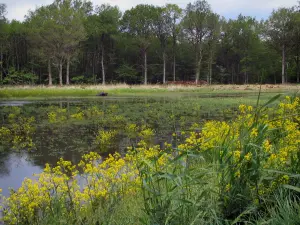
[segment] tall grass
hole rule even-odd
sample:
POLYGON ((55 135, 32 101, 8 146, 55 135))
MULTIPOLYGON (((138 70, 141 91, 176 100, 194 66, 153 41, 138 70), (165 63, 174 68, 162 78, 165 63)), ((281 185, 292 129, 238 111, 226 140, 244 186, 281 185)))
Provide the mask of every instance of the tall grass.
MULTIPOLYGON (((201 86, 166 85, 137 85, 118 84, 114 85, 82 85, 58 86, 4 86, 0 88, 0 98, 32 98, 55 97, 81 97, 94 96, 100 92, 104 91, 109 93, 109 95, 144 95, 162 93, 191 92, 189 93, 238 93, 242 92, 249 93, 258 91, 260 86, 258 85, 223 85, 201 86)), ((299 86, 292 85, 288 86, 289 85, 281 86, 265 85, 262 90, 266 92, 279 92, 299 90, 299 86)))

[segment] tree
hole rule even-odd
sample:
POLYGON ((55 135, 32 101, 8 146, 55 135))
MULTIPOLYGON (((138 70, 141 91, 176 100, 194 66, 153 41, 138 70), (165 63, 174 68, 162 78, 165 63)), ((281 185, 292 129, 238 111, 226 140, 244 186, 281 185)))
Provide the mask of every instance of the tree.
POLYGON ((136 7, 126 11, 124 14, 122 21, 122 30, 127 33, 128 33, 135 39, 139 46, 143 56, 144 60, 144 84, 147 84, 148 77, 147 76, 147 51, 150 45, 153 34, 153 20, 156 14, 156 10, 154 6, 150 5, 137 5, 136 7))
POLYGON ((258 65, 258 60, 260 52, 262 47, 261 43, 262 39, 259 37, 262 32, 259 24, 254 18, 241 15, 240 14, 236 20, 230 20, 226 23, 222 22, 221 48, 221 52, 217 53, 220 55, 223 55, 224 59, 223 65, 227 68, 228 73, 231 72, 231 81, 233 84, 234 82, 247 84, 251 78, 251 74, 257 73, 256 69, 259 69, 253 65, 258 65))
POLYGON ((121 13, 117 6, 113 7, 109 5, 102 5, 96 9, 96 14, 89 16, 86 25, 87 31, 90 37, 97 40, 93 48, 99 49, 101 53, 101 58, 102 80, 102 84, 105 85, 105 67, 104 63, 105 53, 105 47, 108 42, 113 39, 113 35, 117 34, 119 25, 119 21, 121 17, 121 13))
POLYGON ((5 14, 6 16, 7 11, 6 10, 6 6, 7 8, 6 4, 0 3, 0 21, 1 23, 5 23, 6 21, 5 14))
POLYGON ((116 71, 117 74, 119 79, 123 81, 123 82, 127 81, 128 83, 133 84, 137 83, 139 81, 138 76, 138 74, 136 70, 131 66, 127 64, 122 64, 116 71))
POLYGON ((7 45, 7 38, 8 32, 7 25, 7 21, 5 17, 6 13, 6 5, 4 4, 0 4, 0 74, 0 83, 2 83, 4 74, 3 68, 4 58, 5 45, 7 45))
POLYGON ((60 47, 57 50, 59 62, 60 85, 62 85, 62 61, 66 60, 67 64, 66 73, 66 82, 67 86, 70 83, 69 72, 71 57, 75 54, 80 42, 86 39, 86 32, 84 27, 83 20, 89 13, 91 3, 86 4, 78 0, 56 0, 54 3, 55 9, 54 14, 54 18, 60 33, 61 37, 60 47))
POLYGON ((66 78, 66 84, 69 84, 69 70, 71 58, 75 53, 80 42, 84 40, 86 35, 83 23, 83 19, 86 14, 86 5, 76 0, 56 0, 53 4, 39 8, 35 12, 30 12, 27 18, 27 22, 29 25, 31 32, 30 39, 34 47, 41 49, 41 57, 47 56, 49 80, 49 85, 52 85, 52 79, 51 62, 55 61, 57 64, 59 72, 59 85, 63 84, 62 74, 63 70, 63 64, 65 60, 67 61, 66 78), (40 43, 36 46, 34 46, 36 43, 40 43))
POLYGON ((203 56, 203 51, 204 47, 205 39, 209 33, 208 19, 211 13, 211 9, 209 4, 204 0, 198 0, 193 4, 189 3, 186 8, 185 13, 185 17, 184 15, 182 26, 183 24, 183 31, 187 39, 193 44, 195 49, 196 67, 195 82, 198 83, 200 76, 201 72, 201 68, 203 56))
POLYGON ((94 8, 90 0, 54 0, 51 4, 42 6, 28 13, 26 20, 22 22, 14 20, 10 21, 6 19, 6 4, 0 4, 0 83, 4 84, 25 82, 29 83, 68 84, 72 81, 90 83, 125 82, 129 83, 168 82, 172 75, 173 80, 194 80, 198 83, 201 77, 209 82, 234 83, 280 82, 300 82, 300 4, 290 8, 283 8, 275 9, 267 21, 258 21, 254 18, 240 15, 235 19, 226 20, 212 11, 206 0, 198 0, 189 4, 183 10, 177 5, 171 3, 161 7, 150 5, 139 5, 125 12, 123 18, 118 7, 105 4, 94 8))
POLYGON ((167 4, 166 7, 166 13, 168 20, 169 22, 170 20, 172 43, 173 62, 173 81, 177 80, 176 79, 176 48, 179 34, 180 34, 181 29, 180 24, 180 20, 182 16, 182 10, 178 5, 174 4, 167 4))
MULTIPOLYGON (((30 11, 28 17, 27 15, 26 21, 29 33, 28 38, 31 45, 31 51, 36 55, 43 60, 47 62, 48 72, 48 84, 52 86, 52 68, 51 70, 52 62, 56 53, 56 40, 59 39, 54 36, 57 34, 52 34, 55 29, 55 23, 53 20, 52 11, 54 10, 52 5, 48 5, 50 6, 45 6, 41 7, 34 11, 30 11)), ((62 79, 60 79, 60 83, 62 84, 62 79)))
POLYGON ((239 29, 238 38, 238 43, 240 43, 239 48, 241 48, 236 50, 238 50, 241 57, 240 61, 241 67, 241 72, 243 72, 244 76, 244 84, 248 84, 249 82, 249 74, 253 68, 252 68, 255 63, 255 56, 256 52, 255 50, 260 41, 259 40, 258 34, 257 21, 253 18, 240 15, 237 20, 239 29))
POLYGON ((297 6, 292 9, 291 32, 291 39, 292 45, 291 49, 294 61, 295 61, 296 67, 296 82, 299 83, 300 81, 300 2, 298 2, 298 6, 297 6))
POLYGON ((167 13, 167 12, 166 8, 162 7, 156 7, 156 14, 153 20, 153 25, 154 31, 158 39, 159 39, 162 52, 163 64, 163 84, 167 83, 166 82, 166 50, 169 34, 170 36, 171 30, 171 19, 167 13))
POLYGON ((292 13, 291 9, 285 8, 280 8, 276 11, 273 11, 270 17, 266 22, 267 28, 266 34, 273 46, 280 51, 281 51, 282 55, 282 83, 283 85, 286 81, 285 71, 286 57, 286 53, 290 46, 291 25, 292 17, 292 13))
POLYGON ((212 66, 215 56, 217 45, 219 41, 220 38, 221 26, 219 19, 219 15, 215 14, 216 13, 211 13, 208 17, 208 22, 209 32, 207 36, 207 40, 208 62, 208 71, 207 80, 208 84, 211 84, 212 80, 212 66))

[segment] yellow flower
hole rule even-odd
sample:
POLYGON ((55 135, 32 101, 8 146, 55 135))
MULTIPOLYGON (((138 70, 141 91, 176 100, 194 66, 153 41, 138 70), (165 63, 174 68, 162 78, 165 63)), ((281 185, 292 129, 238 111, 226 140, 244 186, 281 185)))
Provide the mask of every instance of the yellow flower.
POLYGON ((269 153, 271 150, 272 145, 270 144, 269 140, 265 140, 263 143, 263 147, 266 152, 269 153))
POLYGON ((270 159, 271 160, 275 160, 277 158, 276 154, 271 154, 270 159))
POLYGON ((241 152, 239 151, 234 151, 233 158, 235 163, 236 162, 240 160, 240 158, 241 152))
POLYGON ((258 132, 257 128, 253 128, 250 135, 252 137, 257 137, 258 136, 258 132))
POLYGON ((239 109, 241 113, 245 113, 246 111, 246 105, 243 104, 239 106, 239 109))
POLYGON ((244 156, 244 157, 246 161, 250 161, 252 157, 252 153, 250 152, 248 153, 244 156))
POLYGON ((236 173, 235 171, 235 177, 240 178, 241 173, 239 172, 241 171, 237 171, 236 173))

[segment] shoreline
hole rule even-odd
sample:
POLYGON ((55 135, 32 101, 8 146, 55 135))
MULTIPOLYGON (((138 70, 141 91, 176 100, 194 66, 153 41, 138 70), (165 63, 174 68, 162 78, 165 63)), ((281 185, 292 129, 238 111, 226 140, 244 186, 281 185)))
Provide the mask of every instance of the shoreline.
POLYGON ((0 86, 0 99, 4 100, 5 99, 31 98, 33 99, 38 98, 38 99, 58 97, 66 97, 70 98, 77 97, 96 97, 97 94, 103 91, 108 93, 107 97, 116 96, 149 96, 147 95, 155 96, 174 95, 174 93, 201 94, 217 94, 258 93, 261 88, 261 93, 273 93, 296 92, 300 91, 300 85, 271 85, 267 84, 263 85, 210 85, 203 85, 199 86, 191 85, 187 86, 183 85, 134 85, 119 84, 115 85, 80 85, 58 86, 31 86, 27 85, 15 86, 0 86))

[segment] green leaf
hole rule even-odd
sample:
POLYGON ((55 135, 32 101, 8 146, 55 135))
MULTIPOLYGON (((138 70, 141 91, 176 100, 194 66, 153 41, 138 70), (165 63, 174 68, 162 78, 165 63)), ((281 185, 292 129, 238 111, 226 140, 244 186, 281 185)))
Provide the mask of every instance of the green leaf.
POLYGON ((263 105, 260 107, 263 108, 274 102, 281 97, 281 94, 279 94, 273 97, 263 105))
POLYGON ((295 186, 289 185, 284 185, 282 186, 288 189, 293 190, 300 193, 300 188, 295 186))

